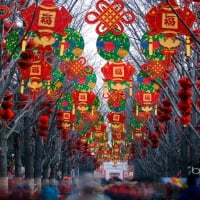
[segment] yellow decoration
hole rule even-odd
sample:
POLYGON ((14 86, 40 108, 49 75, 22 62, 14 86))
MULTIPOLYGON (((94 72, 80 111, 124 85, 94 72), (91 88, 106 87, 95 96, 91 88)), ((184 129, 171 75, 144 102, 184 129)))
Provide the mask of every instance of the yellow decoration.
POLYGON ((20 86, 21 84, 20 89, 20 93, 23 94, 24 92, 24 80, 21 80, 21 82, 20 86))
POLYGON ((50 82, 51 81, 47 81, 47 94, 50 94, 51 93, 50 82))
POLYGON ((22 42, 22 52, 25 52, 27 43, 27 36, 25 36, 22 42))
POLYGON ((46 36, 42 36, 42 37, 37 36, 33 39, 36 45, 42 45, 44 47, 53 45, 55 42, 55 38, 51 37, 50 38, 46 36))
POLYGON ((160 88, 159 84, 155 83, 154 82, 153 87, 155 90, 159 90, 160 88))
POLYGON ((75 48, 73 52, 75 56, 80 56, 82 54, 83 50, 84 49, 76 48, 75 48))
POLYGON ((191 45, 190 40, 190 36, 186 36, 186 56, 190 56, 191 54, 191 48, 190 43, 191 45))
POLYGON ((165 38, 161 38, 160 37, 159 42, 163 47, 165 47, 170 50, 171 49, 176 47, 180 45, 180 40, 171 38, 163 39, 165 38))
POLYGON ((151 35, 149 38, 149 55, 153 55, 153 37, 151 35))
POLYGON ((65 39, 67 36, 68 35, 66 35, 62 37, 62 41, 61 42, 59 55, 62 56, 64 55, 65 39))
POLYGON ((123 49, 119 49, 118 54, 120 57, 125 57, 128 53, 129 52, 123 49))

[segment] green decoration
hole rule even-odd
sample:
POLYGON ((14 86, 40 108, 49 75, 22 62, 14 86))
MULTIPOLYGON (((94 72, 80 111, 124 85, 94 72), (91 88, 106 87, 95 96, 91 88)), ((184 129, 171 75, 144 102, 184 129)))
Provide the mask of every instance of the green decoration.
POLYGON ((164 35, 162 34, 157 34, 152 36, 153 44, 153 55, 149 55, 149 48, 148 50, 150 36, 147 32, 142 36, 141 40, 142 52, 147 59, 152 60, 159 60, 157 61, 165 60, 166 58, 166 56, 162 54, 163 47, 160 45, 159 40, 159 39, 164 38, 164 35))
POLYGON ((141 120, 137 118, 133 118, 133 116, 130 120, 130 125, 134 128, 139 129, 140 128, 145 124, 145 120, 141 120))
MULTIPOLYGON (((14 59, 18 59, 20 58, 21 48, 21 41, 25 35, 25 33, 23 29, 24 28, 17 28, 13 30, 9 33, 9 34, 6 40, 6 48, 8 52, 8 54, 12 56, 14 59)), ((32 32, 28 32, 26 36, 28 38, 33 38, 36 34, 32 32)))
MULTIPOLYGON (((64 75, 65 77, 64 73, 61 72, 57 67, 53 67, 52 69, 52 73, 51 74, 52 80, 50 82, 50 87, 51 91, 55 91, 60 88, 61 88, 62 84, 64 80, 64 75)), ((48 87, 48 83, 46 81, 42 81, 43 85, 47 90, 48 87)))
POLYGON ((66 36, 63 36, 58 34, 54 34, 53 36, 56 40, 57 41, 53 44, 54 52, 55 56, 60 59, 68 61, 71 61, 76 59, 81 56, 82 53, 84 48, 84 40, 81 34, 76 30, 72 28, 67 28, 66 30, 65 28, 66 36), (61 53, 61 45, 63 45, 64 49, 63 56, 61 53))
POLYGON ((94 88, 96 84, 97 78, 95 73, 91 74, 88 74, 85 80, 84 81, 86 82, 82 83, 78 80, 80 79, 75 79, 74 82, 74 88, 80 91, 86 91, 86 92, 90 91, 94 88))
POLYGON ((59 109, 59 110, 72 111, 73 107, 72 99, 70 94, 68 93, 67 93, 59 99, 57 104, 59 109))
MULTIPOLYGON (((117 82, 113 81, 115 80, 110 80, 108 81, 107 82, 108 88, 110 92, 114 91, 114 88, 113 90, 112 85, 115 85, 119 83, 117 82)), ((126 85, 126 87, 129 87, 129 82, 122 80, 124 81, 119 82, 121 83, 119 84, 126 85)))
POLYGON ((97 40, 96 44, 99 55, 106 60, 114 62, 118 61, 122 59, 128 54, 130 46, 130 44, 128 36, 124 33, 120 35, 115 35, 111 32, 109 32, 106 34, 98 37, 97 40))

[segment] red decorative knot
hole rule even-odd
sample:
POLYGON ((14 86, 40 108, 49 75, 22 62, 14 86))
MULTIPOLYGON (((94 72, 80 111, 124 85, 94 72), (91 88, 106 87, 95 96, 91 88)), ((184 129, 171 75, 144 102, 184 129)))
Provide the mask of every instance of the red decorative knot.
POLYGON ((87 13, 85 19, 86 22, 90 24, 94 24, 98 22, 99 20, 99 23, 96 28, 96 30, 97 34, 102 35, 106 34, 109 31, 116 35, 120 35, 124 32, 124 27, 122 23, 129 24, 133 23, 135 19, 135 15, 133 12, 129 11, 123 11, 124 9, 124 2, 121 0, 117 0, 110 4, 107 1, 103 0, 99 0, 96 4, 96 8, 99 13, 92 11, 87 13))
POLYGON ((10 13, 10 9, 8 7, 4 5, 0 5, 0 19, 4 19, 9 17, 10 13))

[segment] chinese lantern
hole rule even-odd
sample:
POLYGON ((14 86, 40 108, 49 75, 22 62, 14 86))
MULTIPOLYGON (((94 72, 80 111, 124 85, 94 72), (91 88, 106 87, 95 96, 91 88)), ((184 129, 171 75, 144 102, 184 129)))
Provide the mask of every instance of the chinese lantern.
MULTIPOLYGON (((186 55, 189 56, 190 54, 190 33, 187 27, 191 28, 195 21, 196 17, 194 13, 187 7, 185 7, 181 10, 175 0, 169 0, 169 2, 165 2, 165 1, 157 6, 155 6, 145 15, 145 19, 150 29, 148 32, 151 36, 152 35, 163 33, 166 38, 164 39, 160 39, 159 41, 162 46, 169 52, 170 51, 174 52, 174 48, 178 46, 181 42, 175 37, 179 34, 182 35, 186 35, 186 55), (177 17, 179 16, 184 22, 184 23, 177 17), (176 13, 174 11, 175 9, 176 13)), ((149 42, 149 54, 151 55, 153 52, 153 45, 152 37, 150 37, 149 42)))

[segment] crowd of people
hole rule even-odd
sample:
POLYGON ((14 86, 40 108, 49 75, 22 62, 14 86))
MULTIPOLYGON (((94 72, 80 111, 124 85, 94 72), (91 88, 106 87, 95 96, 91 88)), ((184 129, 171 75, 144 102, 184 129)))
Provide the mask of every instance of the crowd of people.
POLYGON ((118 178, 113 178, 107 181, 105 179, 101 179, 94 177, 94 175, 90 173, 85 173, 76 180, 70 181, 63 181, 56 186, 45 185, 39 190, 36 186, 33 190, 29 185, 25 184, 17 185, 14 187, 10 188, 9 192, 0 191, 0 200, 200 200, 200 180, 199 176, 192 174, 187 178, 187 188, 178 188, 178 190, 170 183, 165 184, 159 183, 147 182, 123 181, 118 178))

